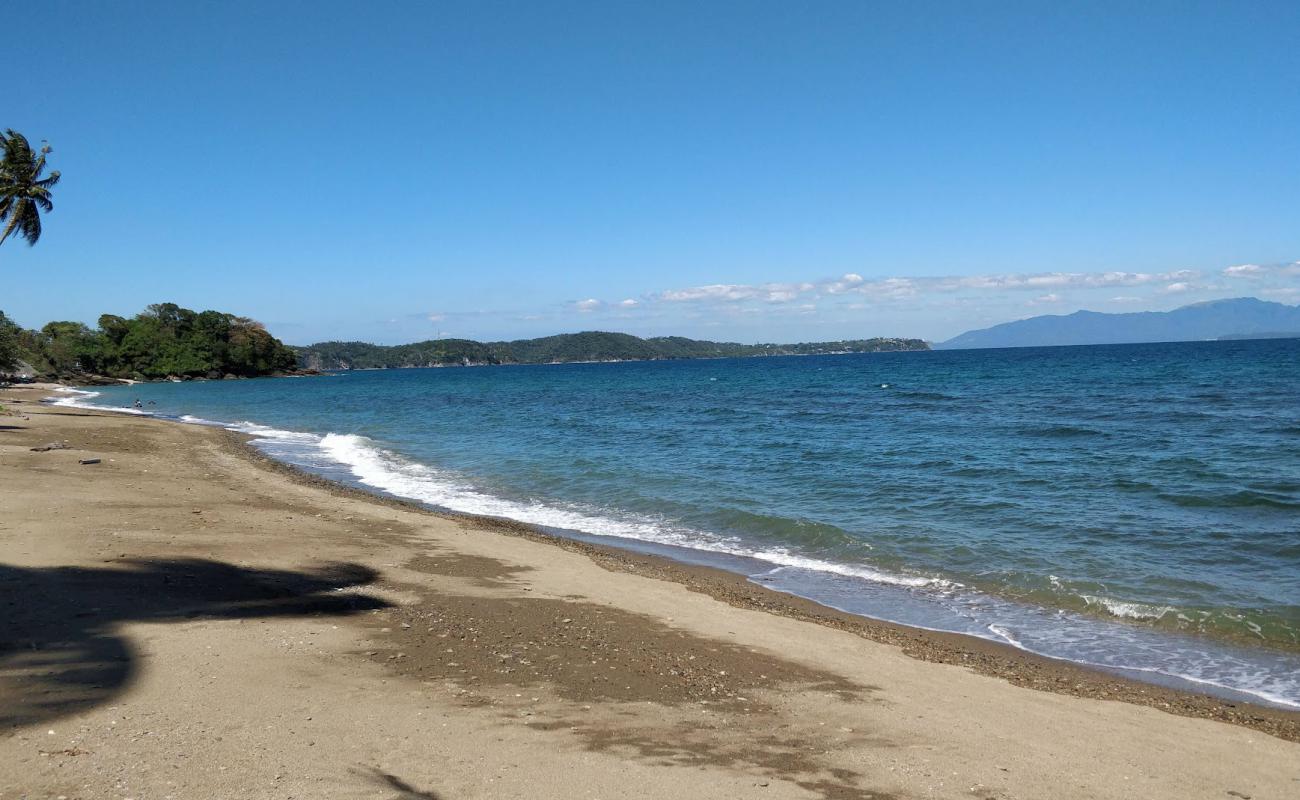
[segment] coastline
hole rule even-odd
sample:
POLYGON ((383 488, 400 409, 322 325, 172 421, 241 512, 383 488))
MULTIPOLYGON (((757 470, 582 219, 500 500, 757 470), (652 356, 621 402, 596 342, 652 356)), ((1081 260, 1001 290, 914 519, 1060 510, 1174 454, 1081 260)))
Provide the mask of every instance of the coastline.
MULTIPOLYGON (((121 567, 184 558, 269 561, 279 568, 325 557, 361 561, 374 577, 353 583, 392 606, 352 607, 353 614, 323 620, 333 641, 325 656, 294 651, 291 658, 324 660, 312 668, 320 675, 382 675, 384 691, 363 680, 375 707, 413 692, 428 694, 446 718, 495 730, 508 710, 512 725, 558 741, 521 743, 511 758, 553 760, 589 781, 623 785, 610 764, 632 763, 699 796, 763 791, 766 796, 968 796, 972 785, 987 787, 986 797, 1064 795, 1051 774, 1078 774, 1078 796, 1126 796, 1118 775, 1094 774, 1125 746, 1142 749, 1144 736, 1181 744, 1168 752, 1148 755, 1152 781, 1172 781, 1147 796, 1194 796, 1204 780, 1230 781, 1204 797, 1231 791, 1264 796, 1295 785, 1284 761, 1296 762, 1300 713, 1242 704, 1131 681, 971 637, 920 630, 850 615, 754 584, 739 575, 558 537, 512 522, 441 513, 310 475, 252 451, 243 434, 136 416, 37 405, 39 390, 8 389, 29 417, 2 432, 4 480, 12 487, 2 562, 29 570, 73 561, 121 567), (96 517, 84 502, 91 487, 100 506, 138 522, 99 544, 67 519, 96 517), (936 789, 910 749, 928 736, 926 757, 961 775, 948 789, 936 789), (729 720, 730 732, 683 733, 700 722, 700 706, 729 720), (587 654, 609 665, 620 680, 604 687, 584 665, 587 654), (66 438, 71 450, 32 454, 28 447, 66 438), (588 776, 569 759, 575 751, 598 761, 588 776), (548 652, 540 660, 516 652, 522 641, 548 652), (444 655, 447 639, 459 642, 454 662, 444 655), (777 728, 782 741, 752 744, 777 728), (718 782, 698 791, 701 771, 718 782), (635 714, 670 719, 665 728, 635 714), (102 459, 99 465, 78 465, 87 454, 102 459), (1006 759, 1026 767, 1008 775, 1006 759)), ((2 729, 0 771, 40 786, 97 759, 63 755, 32 756, 27 739, 64 719, 89 720, 106 712, 116 695, 2 729)), ((155 650, 120 697, 148 691, 149 673, 177 673, 165 655, 183 628, 198 643, 191 624, 146 624, 155 650)), ((214 641, 253 626, 198 615, 200 633, 214 641)), ((320 628, 326 609, 275 617, 276 626, 320 628)), ((253 655, 229 674, 251 670, 276 683, 255 643, 244 642, 253 655)), ((455 750, 468 742, 431 741, 416 726, 405 731, 426 748, 455 750)), ((111 744, 81 742, 64 747, 116 759, 111 744)))
MULTIPOLYGON (((174 417, 117 406, 102 406, 72 397, 50 397, 53 404, 124 413, 214 427, 252 435, 247 450, 269 459, 271 466, 284 465, 324 479, 328 486, 340 485, 360 490, 364 496, 407 502, 409 508, 490 525, 515 525, 556 543, 574 541, 611 553, 648 555, 664 559, 667 565, 711 568, 748 590, 761 585, 781 597, 793 597, 812 602, 816 618, 834 617, 833 624, 881 623, 909 633, 908 646, 938 662, 966 664, 974 657, 970 648, 988 646, 1019 663, 1026 660, 1032 673, 1042 664, 1063 665, 1085 674, 1065 680, 1033 679, 1047 688, 1059 684, 1057 691, 1095 697, 1123 696, 1162 708, 1182 707, 1187 714, 1212 718, 1241 718, 1238 707, 1300 711, 1292 700, 1274 697, 1265 691, 1199 677, 1179 670, 1179 662, 1161 658, 1171 651, 1148 650, 1135 661, 1090 660, 1087 654, 1066 654, 1023 645, 1015 628, 1017 609, 1013 602, 1004 609, 1006 616, 984 617, 995 637, 963 627, 945 627, 907 618, 910 608, 900 616, 892 616, 888 600, 854 606, 853 597, 838 598, 804 586, 755 580, 756 573, 789 562, 766 553, 747 554, 744 549, 681 546, 619 529, 619 518, 541 514, 518 504, 486 512, 472 495, 468 504, 455 496, 429 501, 419 486, 391 480, 393 473, 381 462, 387 450, 369 449, 363 436, 361 447, 337 452, 328 448, 326 464, 319 461, 320 433, 280 430, 255 422, 234 423, 193 416, 174 417), (1176 700, 1150 694, 1157 687, 1169 690, 1176 700), (955 635, 956 649, 934 643, 955 635), (924 636, 921 646, 914 643, 916 633, 924 636), (1201 698, 1189 704, 1186 697, 1201 698)), ((1285 665, 1270 665, 1266 659, 1293 655, 1291 650, 1247 640, 1184 633, 1180 647, 1202 659, 1222 661, 1260 670, 1259 674, 1288 675, 1285 665)), ((1028 680, 1003 659, 980 658, 981 670, 1021 684, 1028 680)), ((1082 623, 1116 627, 1113 634, 1151 636, 1148 646, 1161 644, 1162 633, 1138 624, 1124 632, 1125 620, 1082 623)), ((893 631, 863 630, 863 636, 890 644, 900 641, 893 631)), ((872 573, 886 585, 909 578, 906 573, 872 573)), ((1050 614, 1029 624, 1060 625, 1050 614)), ((1025 605, 1030 614, 1059 607, 1025 605)), ((749 600, 751 607, 771 605, 770 600, 749 600)), ((733 597, 737 592, 728 587, 722 593, 733 597)), ((64 387, 61 392, 88 394, 64 387)))
MULTIPOLYGON (((909 657, 928 662, 958 666, 1026 688, 1078 697, 1123 702, 1154 708, 1167 713, 1240 725, 1300 744, 1300 711, 1232 700, 1136 680, 1084 665, 1023 650, 1008 644, 961 633, 931 630, 841 611, 809 599, 758 584, 743 575, 712 566, 685 563, 668 557, 585 541, 546 532, 533 525, 502 518, 431 509, 418 502, 338 482, 264 454, 248 445, 253 435, 220 429, 230 440, 233 453, 302 484, 347 497, 354 497, 508 536, 520 537, 581 554, 603 569, 669 581, 734 607, 764 612, 852 633, 866 640, 898 648, 909 657)), ((156 420, 170 424, 186 424, 167 420, 156 420)))

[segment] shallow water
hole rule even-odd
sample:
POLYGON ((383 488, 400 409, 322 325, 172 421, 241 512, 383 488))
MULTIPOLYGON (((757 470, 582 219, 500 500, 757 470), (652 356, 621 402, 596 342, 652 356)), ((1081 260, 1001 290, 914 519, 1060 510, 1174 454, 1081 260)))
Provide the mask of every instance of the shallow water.
POLYGON ((742 570, 755 580, 854 612, 932 628, 965 632, 1170 683, 1300 707, 1300 340, 852 355, 813 357, 352 372, 335 377, 113 386, 67 400, 125 407, 139 397, 151 413, 231 424, 259 435, 268 453, 345 480, 450 510, 502 516, 742 570))

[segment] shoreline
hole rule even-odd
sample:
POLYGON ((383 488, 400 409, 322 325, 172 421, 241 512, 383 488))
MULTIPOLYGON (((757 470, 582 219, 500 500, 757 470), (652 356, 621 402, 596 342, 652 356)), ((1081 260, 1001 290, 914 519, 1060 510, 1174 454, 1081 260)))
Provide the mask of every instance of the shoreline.
MULTIPOLYGON (((917 627, 836 609, 813 600, 753 582, 744 575, 718 567, 682 562, 671 557, 549 533, 533 524, 502 518, 432 508, 420 502, 328 478, 265 454, 250 444, 257 436, 220 427, 215 428, 230 441, 231 451, 264 469, 274 470, 298 482, 344 496, 354 497, 543 543, 585 555, 602 568, 670 581, 738 608, 754 609, 851 633, 871 641, 900 648, 909 657, 935 663, 963 666, 983 675, 1002 679, 1013 685, 1076 697, 1119 701, 1153 708, 1175 715, 1215 720, 1254 729, 1288 741, 1300 742, 1300 711, 1186 690, 1116 674, 1103 668, 1023 650, 1010 644, 966 634, 917 627)), ((98 407, 99 411, 186 426, 197 423, 98 407)))
MULTIPOLYGON (((936 624, 932 625, 902 617, 875 614, 868 608, 843 608, 814 592, 786 587, 774 589, 850 615, 942 634, 961 634, 981 641, 1010 646, 1013 650, 1126 679, 1141 685, 1154 685, 1189 694, 1208 694, 1227 702, 1300 712, 1300 699, 1282 699, 1262 689, 1245 688, 1180 672, 1174 666, 1164 670, 1144 664, 1111 663, 1025 646, 1006 630, 1006 619, 987 626, 996 636, 936 624)), ((1009 609, 1041 614, 1055 610, 1070 617, 1077 624, 1130 629, 1158 644, 1163 636, 1172 641, 1180 639, 1200 657, 1211 655, 1196 648, 1198 641, 1222 658, 1294 658, 1300 655, 1300 643, 1279 641, 1262 641, 1241 631, 1217 632, 1171 629, 1125 619, 1131 614, 1114 610, 1110 600, 1086 595, 1035 601, 1002 592, 998 588, 956 585, 973 593, 1005 603, 1009 609), (1087 600, 1086 607, 1068 604, 1077 599, 1087 600), (1110 613, 1095 613, 1098 604, 1110 613)), ((594 532, 600 530, 561 522, 545 523, 502 514, 501 518, 535 526, 538 530, 559 532, 557 536, 644 554, 658 554, 672 562, 716 567, 752 578, 757 574, 744 569, 741 563, 756 559, 756 565, 794 566, 788 562, 740 551, 661 542, 655 539, 594 532)), ((46 398, 55 404, 128 414, 140 414, 166 421, 178 421, 253 434, 255 451, 267 453, 259 443, 276 441, 282 435, 293 440, 300 436, 328 438, 327 434, 308 431, 279 430, 254 422, 234 422, 164 414, 118 406, 83 405, 74 398, 46 398)), ((410 500, 414 497, 377 485, 373 489, 356 476, 355 464, 344 457, 331 455, 351 475, 334 475, 328 470, 304 467, 305 472, 360 489, 374 496, 410 500)), ((477 519, 496 519, 450 505, 414 500, 415 507, 477 519)), ((904 586, 911 579, 906 571, 870 568, 870 572, 886 575, 882 582, 887 586, 900 578, 904 586)), ((51 384, 58 391, 96 396, 100 394, 71 386, 51 384)), ((275 455, 271 460, 297 464, 292 455, 275 455)), ((1114 601, 1117 606, 1142 605, 1142 601, 1114 601)), ((1153 652, 1151 663, 1162 663, 1161 652, 1153 652)), ((392 451, 381 447, 375 452, 392 456, 392 451)), ((825 562, 811 569, 835 566, 833 562, 825 562)), ((946 578, 930 576, 941 584, 946 578)), ((877 577, 864 577, 871 583, 877 577)))
POLYGON ((848 615, 751 583, 739 575, 552 536, 515 523, 440 513, 307 474, 255 452, 233 431, 134 415, 41 404, 36 391, 0 391, 15 414, 0 424, 0 687, 0 797, 255 798, 572 798, 957 799, 1283 797, 1300 781, 1300 714, 1228 703, 1120 680, 968 637, 932 633, 848 615))
MULTIPOLYGON (((531 524, 508 519, 432 509, 419 502, 348 485, 263 454, 248 444, 255 436, 224 429, 235 452, 264 468, 280 472, 299 482, 345 496, 361 498, 511 536, 521 537, 584 555, 604 569, 666 580, 739 608, 757 610, 852 633, 867 640, 900 648, 909 657, 936 663, 966 667, 982 675, 1003 679, 1012 685, 1077 697, 1117 701, 1154 708, 1170 714, 1215 720, 1258 730, 1288 741, 1300 742, 1300 711, 1236 701, 1132 679, 1097 668, 1018 649, 1011 645, 962 633, 932 630, 850 613, 802 597, 758 584, 741 574, 706 565, 689 564, 667 557, 551 534, 531 524)), ((156 421, 184 425, 189 423, 160 419, 156 421)))

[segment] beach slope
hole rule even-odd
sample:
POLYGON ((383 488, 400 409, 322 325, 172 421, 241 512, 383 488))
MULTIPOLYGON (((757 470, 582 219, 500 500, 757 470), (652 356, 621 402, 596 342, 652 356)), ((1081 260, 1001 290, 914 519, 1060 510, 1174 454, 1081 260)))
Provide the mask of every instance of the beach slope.
POLYGON ((828 612, 818 625, 807 607, 718 576, 545 540, 508 526, 441 516, 305 478, 264 462, 225 430, 39 404, 41 391, 0 389, 0 402, 16 414, 0 420, 0 800, 16 798, 736 798, 1282 798, 1300 795, 1296 714, 1216 707, 1213 715, 1243 724, 1187 716, 1208 702, 1130 686, 1136 703, 1106 699, 1113 684, 1060 668, 997 656, 986 649, 879 627, 868 633, 828 612))

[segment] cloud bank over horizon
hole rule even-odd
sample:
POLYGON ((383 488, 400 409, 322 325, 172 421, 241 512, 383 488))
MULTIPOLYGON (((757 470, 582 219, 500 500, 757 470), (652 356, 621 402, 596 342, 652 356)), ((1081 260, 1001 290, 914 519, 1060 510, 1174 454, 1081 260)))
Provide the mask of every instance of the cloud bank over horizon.
POLYGON ((522 338, 598 328, 649 336, 676 335, 747 342, 828 340, 880 336, 900 336, 942 341, 968 330, 1039 314, 1063 314, 1082 309, 1104 311, 1165 310, 1200 301, 1246 296, 1289 303, 1300 303, 1300 265, 1300 261, 1277 264, 1237 264, 1214 270, 1180 269, 1160 272, 1100 271, 1000 272, 970 275, 898 276, 869 277, 853 272, 815 279, 747 284, 711 283, 649 290, 640 296, 603 299, 595 293, 558 305, 502 310, 457 310, 451 305, 381 321, 349 335, 311 338, 308 330, 292 331, 299 326, 269 323, 293 342, 303 344, 323 338, 360 338, 386 344, 446 337, 492 340, 522 338))

